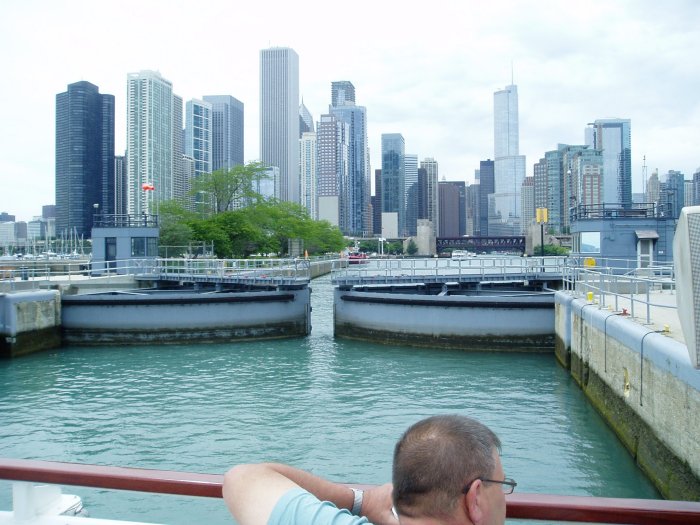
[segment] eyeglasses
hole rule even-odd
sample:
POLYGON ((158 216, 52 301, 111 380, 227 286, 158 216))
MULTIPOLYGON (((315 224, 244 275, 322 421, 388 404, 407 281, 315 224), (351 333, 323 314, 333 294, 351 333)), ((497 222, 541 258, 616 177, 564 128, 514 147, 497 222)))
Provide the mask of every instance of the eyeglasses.
POLYGON ((464 494, 468 493, 471 486, 477 479, 485 483, 495 483, 500 484, 504 494, 512 494, 517 484, 513 479, 507 478, 503 480, 494 480, 481 478, 477 478, 466 485, 465 485, 461 492, 464 494))

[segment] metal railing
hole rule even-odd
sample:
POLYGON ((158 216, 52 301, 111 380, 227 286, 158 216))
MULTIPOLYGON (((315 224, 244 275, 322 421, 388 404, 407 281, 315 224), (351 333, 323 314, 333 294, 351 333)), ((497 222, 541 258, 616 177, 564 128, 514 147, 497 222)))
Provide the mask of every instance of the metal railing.
POLYGON ((616 311, 629 308, 629 314, 633 319, 638 317, 644 320, 646 324, 651 324, 651 316, 652 308, 677 309, 675 301, 665 302, 658 300, 661 296, 656 292, 668 292, 666 297, 675 294, 675 278, 673 265, 661 265, 635 269, 624 274, 618 273, 616 268, 607 267, 603 268, 567 267, 563 280, 564 289, 577 296, 584 297, 590 297, 599 304, 600 308, 612 308, 616 311))
MULTIPOLYGON (((183 472, 29 460, 0 458, 0 479, 24 482, 33 482, 178 495, 221 498, 223 478, 222 474, 200 474, 183 472)), ((589 497, 517 493, 506 496, 506 514, 508 518, 520 519, 652 525, 665 524, 700 524, 700 502, 589 497)), ((372 486, 352 484, 353 487, 368 488, 372 486)))
MULTIPOLYGON (((315 261, 329 260, 328 256, 311 259, 221 259, 149 258, 93 262, 86 260, 59 262, 35 262, 30 265, 0 265, 0 293, 27 290, 34 290, 51 286, 68 285, 88 279, 95 279, 105 283, 115 282, 127 278, 141 279, 223 283, 242 282, 262 282, 275 284, 308 282, 311 277, 310 264, 315 261)), ((329 259, 337 259, 337 255, 329 259)))
POLYGON ((568 257, 555 257, 477 257, 466 259, 421 258, 417 259, 372 259, 356 264, 349 264, 339 261, 332 271, 332 280, 334 284, 378 284, 404 282, 415 282, 480 281, 498 281, 532 279, 552 279, 561 278, 568 263, 568 257))

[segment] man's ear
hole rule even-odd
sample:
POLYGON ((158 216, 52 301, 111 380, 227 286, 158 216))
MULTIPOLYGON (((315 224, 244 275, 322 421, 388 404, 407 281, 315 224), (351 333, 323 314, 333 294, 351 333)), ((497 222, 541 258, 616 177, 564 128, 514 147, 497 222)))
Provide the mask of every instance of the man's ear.
POLYGON ((483 498, 483 483, 478 479, 471 484, 468 492, 464 497, 466 500, 466 509, 468 518, 473 524, 477 525, 481 523, 484 515, 483 508, 484 503, 483 498))

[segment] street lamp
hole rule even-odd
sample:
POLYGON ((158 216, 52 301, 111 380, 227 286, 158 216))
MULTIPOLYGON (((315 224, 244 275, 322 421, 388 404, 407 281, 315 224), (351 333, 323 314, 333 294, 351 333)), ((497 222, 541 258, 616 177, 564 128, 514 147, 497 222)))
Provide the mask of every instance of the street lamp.
POLYGON ((540 224, 541 232, 541 256, 544 257, 544 240, 543 242, 544 234, 544 225, 548 220, 548 208, 536 208, 536 222, 540 224))

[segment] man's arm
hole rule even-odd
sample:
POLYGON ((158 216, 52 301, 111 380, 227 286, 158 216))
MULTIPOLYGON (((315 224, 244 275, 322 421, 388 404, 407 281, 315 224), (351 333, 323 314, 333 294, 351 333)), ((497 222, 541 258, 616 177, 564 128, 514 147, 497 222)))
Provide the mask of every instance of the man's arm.
MULTIPOLYGON (((332 502, 339 508, 352 509, 355 494, 347 486, 329 481, 302 470, 283 464, 266 463, 251 465, 239 465, 227 472, 224 478, 223 496, 228 508, 240 525, 266 525, 277 501, 289 490, 299 487, 315 495, 319 500, 332 502)), ((397 524, 391 513, 391 484, 365 490, 361 513, 376 524, 397 524)))

